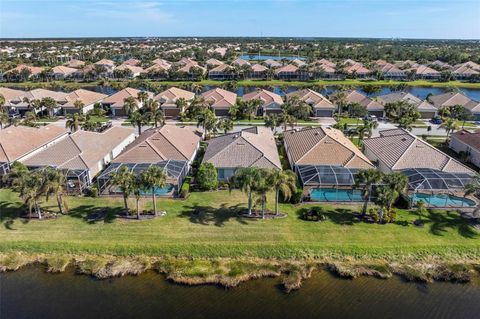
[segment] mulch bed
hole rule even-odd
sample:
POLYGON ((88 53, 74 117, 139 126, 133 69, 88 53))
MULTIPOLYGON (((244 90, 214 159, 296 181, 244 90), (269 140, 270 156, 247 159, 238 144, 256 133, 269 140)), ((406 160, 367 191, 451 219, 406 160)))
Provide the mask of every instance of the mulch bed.
POLYGON ((38 214, 36 213, 32 213, 30 216, 28 212, 26 212, 20 215, 20 218, 32 220, 39 220, 41 221, 46 220, 50 220, 59 218, 61 215, 56 213, 50 212, 44 211, 46 212, 41 212, 42 218, 40 219, 38 218, 38 214))
POLYGON ((136 214, 128 215, 118 215, 118 218, 128 220, 149 220, 153 219, 157 217, 162 217, 166 215, 166 213, 165 211, 161 211, 156 213, 156 215, 152 213, 146 213, 140 214, 140 219, 139 217, 138 219, 136 214))
POLYGON ((256 219, 274 219, 283 218, 287 217, 287 214, 283 213, 274 214, 276 212, 266 211, 263 217, 261 212, 255 212, 257 211, 253 212, 249 216, 248 212, 239 213, 239 215, 240 217, 256 219))

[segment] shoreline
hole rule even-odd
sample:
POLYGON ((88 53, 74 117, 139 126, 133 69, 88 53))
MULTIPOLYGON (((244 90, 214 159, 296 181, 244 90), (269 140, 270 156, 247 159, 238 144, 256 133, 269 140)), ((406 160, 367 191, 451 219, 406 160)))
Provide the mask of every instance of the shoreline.
POLYGON ((301 288, 303 282, 309 279, 314 271, 328 271, 339 278, 354 279, 363 276, 369 276, 381 279, 387 279, 397 276, 409 282, 432 283, 438 281, 457 283, 467 283, 480 276, 480 259, 475 257, 461 256, 452 256, 448 258, 436 256, 424 257, 405 255, 395 259, 389 258, 367 258, 348 256, 335 256, 319 258, 285 259, 269 259, 254 257, 230 257, 201 258, 166 256, 149 256, 145 255, 129 256, 78 254, 55 254, 16 252, 0 252, 0 272, 15 271, 31 265, 44 267, 45 271, 49 273, 63 272, 72 267, 75 274, 91 276, 99 280, 130 275, 139 275, 150 270, 164 276, 166 280, 179 284, 190 286, 201 285, 216 285, 227 288, 233 288, 249 280, 274 277, 280 278, 284 291, 288 293, 301 288))

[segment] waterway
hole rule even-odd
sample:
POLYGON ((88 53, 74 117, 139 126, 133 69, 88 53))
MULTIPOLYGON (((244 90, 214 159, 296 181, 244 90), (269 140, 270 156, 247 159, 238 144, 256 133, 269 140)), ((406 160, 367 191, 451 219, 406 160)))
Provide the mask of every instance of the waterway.
POLYGON ((281 289, 280 280, 275 278, 255 280, 241 284, 238 288, 226 289, 215 286, 200 286, 192 287, 174 284, 165 280, 163 276, 153 272, 148 272, 139 276, 130 276, 100 281, 83 275, 74 275, 72 270, 59 274, 47 274, 39 267, 31 266, 15 272, 0 274, 0 319, 45 318, 138 318, 189 318, 243 318, 372 318, 390 319, 401 318, 480 318, 480 283, 458 284, 440 282, 429 284, 418 284, 404 281, 397 277, 386 280, 364 277, 352 280, 340 279, 325 271, 317 272, 305 282, 300 290, 287 294, 281 289))

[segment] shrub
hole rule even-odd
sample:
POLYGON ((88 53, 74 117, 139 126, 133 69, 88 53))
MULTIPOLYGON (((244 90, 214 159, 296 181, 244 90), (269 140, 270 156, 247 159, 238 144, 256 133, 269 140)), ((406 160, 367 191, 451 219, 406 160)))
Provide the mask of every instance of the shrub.
POLYGON ((303 198, 303 191, 300 187, 294 194, 292 194, 290 201, 293 204, 297 204, 301 202, 302 202, 303 198))
POLYGON ((188 175, 185 179, 181 188, 180 195, 181 198, 187 198, 189 194, 190 190, 190 187, 191 177, 189 176, 188 175))
POLYGON ((197 173, 196 180, 197 183, 200 189, 205 190, 213 190, 217 188, 218 184, 217 171, 213 164, 209 163, 202 163, 199 168, 197 173))
POLYGON ((380 221, 380 217, 377 211, 378 210, 374 208, 370 208, 369 210, 369 214, 374 222, 377 223, 380 221))
POLYGON ((98 187, 95 185, 94 185, 87 190, 87 195, 91 197, 95 197, 94 198, 98 197, 99 193, 98 187))

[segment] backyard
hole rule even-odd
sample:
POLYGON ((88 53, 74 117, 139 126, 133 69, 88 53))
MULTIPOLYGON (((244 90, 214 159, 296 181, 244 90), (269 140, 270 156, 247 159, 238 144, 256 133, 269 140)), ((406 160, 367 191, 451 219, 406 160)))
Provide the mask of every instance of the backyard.
MULTIPOLYGON (((32 253, 110 254, 119 255, 165 255, 207 257, 235 257, 242 256, 272 258, 288 258, 321 257, 337 255, 362 256, 377 258, 401 256, 471 256, 480 256, 480 246, 477 232, 455 212, 431 211, 423 217, 425 227, 418 227, 411 224, 419 216, 405 210, 397 210, 397 222, 383 225, 360 222, 352 212, 357 211, 355 206, 324 205, 326 221, 320 222, 305 221, 299 218, 300 210, 310 205, 280 204, 281 211, 289 214, 286 218, 263 220, 239 217, 238 212, 246 207, 246 195, 238 191, 220 191, 200 193, 191 193, 187 200, 161 199, 158 203, 159 210, 166 210, 168 215, 150 220, 127 220, 119 218, 115 214, 122 212, 123 202, 121 198, 67 197, 69 213, 54 220, 26 220, 17 217, 21 210, 21 202, 17 195, 8 190, 0 190, 0 219, 3 225, 0 230, 0 251, 21 251, 32 253), (88 221, 92 214, 104 210, 102 220, 88 221)), ((56 202, 52 199, 47 203, 41 203, 42 207, 56 211, 56 202)), ((273 210, 273 194, 269 195, 268 208, 273 210)), ((141 204, 149 208, 152 202, 146 197, 141 204)), ((132 208, 134 200, 130 198, 132 208)))

